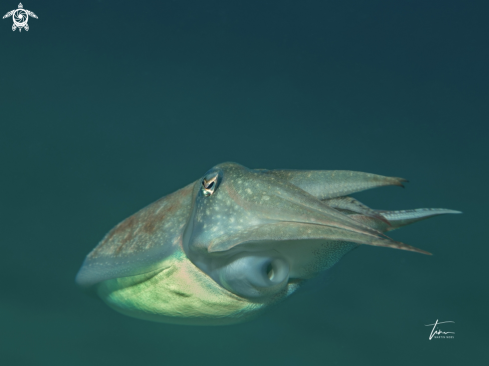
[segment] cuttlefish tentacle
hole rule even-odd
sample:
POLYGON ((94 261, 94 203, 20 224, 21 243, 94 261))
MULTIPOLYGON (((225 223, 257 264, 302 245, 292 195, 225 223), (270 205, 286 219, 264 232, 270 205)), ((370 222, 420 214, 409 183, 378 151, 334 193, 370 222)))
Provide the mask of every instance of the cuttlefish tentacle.
POLYGON ((303 171, 301 170, 269 170, 262 173, 286 180, 311 194, 317 198, 324 199, 339 197, 377 187, 393 185, 396 186, 404 187, 403 183, 408 181, 406 179, 397 177, 389 177, 368 173, 344 170, 303 171))

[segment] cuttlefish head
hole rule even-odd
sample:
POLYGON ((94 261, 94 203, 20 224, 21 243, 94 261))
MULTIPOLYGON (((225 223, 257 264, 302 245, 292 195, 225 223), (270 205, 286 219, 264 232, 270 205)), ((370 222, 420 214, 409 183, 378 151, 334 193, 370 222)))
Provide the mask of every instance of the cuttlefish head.
POLYGON ((386 237, 380 232, 331 207, 293 182, 287 172, 281 171, 253 170, 235 163, 225 163, 216 166, 207 172, 200 182, 195 183, 193 194, 193 209, 183 237, 183 247, 189 259, 221 286, 239 296, 259 301, 288 291, 288 285, 311 277, 334 264, 348 251, 362 243, 408 249, 407 247, 386 237))

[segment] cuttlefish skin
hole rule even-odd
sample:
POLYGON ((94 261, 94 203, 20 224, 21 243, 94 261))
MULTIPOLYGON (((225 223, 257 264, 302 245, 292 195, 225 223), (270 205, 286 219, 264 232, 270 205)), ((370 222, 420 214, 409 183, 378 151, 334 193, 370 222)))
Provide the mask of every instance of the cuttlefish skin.
POLYGON ((76 278, 77 284, 98 296, 111 307, 124 314, 147 320, 170 323, 200 325, 220 325, 237 323, 251 319, 265 309, 290 295, 305 281, 328 269, 340 260, 343 255, 361 244, 388 247, 424 253, 429 253, 389 238, 382 233, 432 216, 460 212, 446 209, 423 209, 400 211, 373 210, 347 195, 367 189, 390 185, 402 186, 404 179, 350 171, 307 171, 250 169, 235 163, 224 163, 216 166, 195 182, 153 203, 125 220, 112 229, 87 257, 76 278))

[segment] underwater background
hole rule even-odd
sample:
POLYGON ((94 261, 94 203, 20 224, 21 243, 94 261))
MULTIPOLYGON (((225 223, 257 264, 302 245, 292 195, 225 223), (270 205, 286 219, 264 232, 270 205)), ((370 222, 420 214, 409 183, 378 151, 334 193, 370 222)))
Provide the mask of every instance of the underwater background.
MULTIPOLYGON (((12 32, 12 17, 0 21, 0 188, 0 365, 9 365, 321 365, 489 365, 489 302, 487 216, 489 90, 488 1, 434 1, 320 0, 242 1, 203 0, 91 1, 29 1, 22 4, 39 18, 29 18, 30 31, 12 32), (406 190, 395 187, 380 188, 355 195, 362 202, 377 209, 448 208, 463 211, 463 215, 439 216, 392 233, 393 238, 435 254, 431 256, 363 245, 346 256, 338 265, 288 299, 252 322, 226 327, 197 327, 152 323, 123 316, 79 290, 73 280, 85 256, 114 225, 151 202, 198 179, 213 165, 231 160, 252 168, 283 169, 345 169, 409 178, 406 190), (454 339, 428 339, 435 320, 455 322, 442 330, 455 331, 454 339)), ((17 2, 1 0, 2 15, 18 6, 17 2)))

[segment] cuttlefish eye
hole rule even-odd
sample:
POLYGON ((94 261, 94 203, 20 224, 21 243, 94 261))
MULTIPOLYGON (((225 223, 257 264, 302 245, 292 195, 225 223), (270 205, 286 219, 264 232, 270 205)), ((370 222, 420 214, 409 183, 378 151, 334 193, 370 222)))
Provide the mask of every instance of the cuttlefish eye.
POLYGON ((218 182, 219 173, 217 172, 213 172, 208 174, 203 178, 201 185, 202 185, 201 189, 203 193, 204 196, 207 197, 213 194, 217 188, 218 182))

